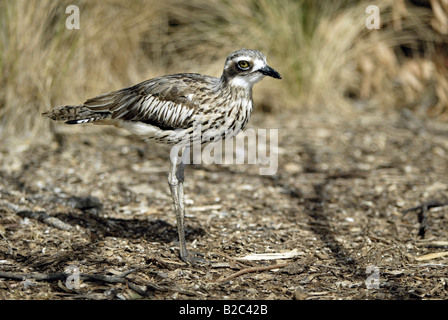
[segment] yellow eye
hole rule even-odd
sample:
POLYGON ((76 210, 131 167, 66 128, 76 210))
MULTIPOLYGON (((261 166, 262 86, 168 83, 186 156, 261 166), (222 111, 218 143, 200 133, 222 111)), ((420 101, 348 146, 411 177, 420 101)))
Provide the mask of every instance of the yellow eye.
POLYGON ((238 65, 240 69, 247 70, 250 66, 249 62, 244 60, 242 60, 238 62, 238 65))

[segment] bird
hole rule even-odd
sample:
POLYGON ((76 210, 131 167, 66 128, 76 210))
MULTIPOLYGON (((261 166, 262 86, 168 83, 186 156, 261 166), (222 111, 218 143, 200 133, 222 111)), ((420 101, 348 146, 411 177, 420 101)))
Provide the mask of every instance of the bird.
POLYGON ((126 88, 97 96, 86 100, 83 104, 59 106, 41 114, 46 118, 72 125, 89 123, 101 125, 110 125, 126 129, 141 138, 179 148, 179 152, 171 156, 171 167, 168 174, 168 183, 176 216, 180 259, 189 264, 195 265, 205 261, 187 250, 185 235, 185 211, 183 187, 186 158, 193 143, 205 144, 222 139, 228 139, 233 137, 246 127, 253 109, 252 86, 266 76, 282 80, 281 74, 267 64, 265 55, 257 50, 244 48, 233 52, 227 56, 221 77, 216 77, 193 73, 180 73, 156 77, 126 88))

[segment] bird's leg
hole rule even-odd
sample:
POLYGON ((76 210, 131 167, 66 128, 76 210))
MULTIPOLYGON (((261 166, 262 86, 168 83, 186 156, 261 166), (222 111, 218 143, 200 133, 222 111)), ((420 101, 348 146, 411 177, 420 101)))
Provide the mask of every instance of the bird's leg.
MULTIPOLYGON (((186 147, 182 153, 182 158, 180 164, 179 164, 175 173, 178 182, 177 189, 178 202, 179 210, 179 216, 181 220, 181 225, 184 229, 185 212, 184 195, 183 187, 184 177, 184 172, 186 160, 186 156, 188 156, 189 152, 189 147, 186 147)), ((182 238, 178 235, 180 240, 181 238, 184 244, 182 248, 182 242, 181 245, 181 258, 182 256, 182 250, 188 257, 188 253, 186 249, 184 234, 182 238)), ((183 235, 184 233, 182 229, 183 235)))
MULTIPOLYGON (((170 189, 171 194, 173 201, 174 208, 176 216, 178 233, 180 250, 180 256, 182 260, 187 261, 189 255, 186 246, 184 224, 184 211, 181 207, 179 199, 179 181, 176 172, 178 157, 176 156, 171 159, 172 163, 171 170, 168 177, 168 182, 170 189)), ((183 208, 183 202, 182 205, 183 208)))
POLYGON ((177 226, 179 239, 180 255, 181 259, 186 262, 192 264, 205 263, 205 260, 190 255, 186 247, 185 232, 184 224, 185 216, 184 194, 183 190, 184 174, 185 164, 187 161, 189 155, 190 149, 189 147, 185 147, 182 152, 182 157, 181 162, 177 166, 178 157, 172 158, 172 165, 168 180, 175 210, 177 222, 177 226))

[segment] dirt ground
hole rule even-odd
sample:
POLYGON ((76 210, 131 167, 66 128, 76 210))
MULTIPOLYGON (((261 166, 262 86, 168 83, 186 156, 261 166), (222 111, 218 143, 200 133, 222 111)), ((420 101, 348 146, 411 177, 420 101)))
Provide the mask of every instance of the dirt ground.
POLYGON ((166 177, 169 166, 169 148, 151 143, 149 144, 115 128, 61 126, 62 133, 51 141, 37 143, 28 141, 3 141, 0 146, 0 299, 241 299, 308 299, 446 299, 448 295, 448 183, 448 125, 432 120, 420 120, 407 111, 386 116, 366 114, 343 117, 312 113, 299 115, 288 113, 278 116, 255 113, 249 125, 254 128, 279 128, 279 166, 275 175, 259 175, 260 165, 191 165, 186 168, 187 240, 189 249, 201 253, 211 264, 198 267, 185 265, 178 257, 176 224, 166 177), (263 260, 240 259, 252 255, 263 260))

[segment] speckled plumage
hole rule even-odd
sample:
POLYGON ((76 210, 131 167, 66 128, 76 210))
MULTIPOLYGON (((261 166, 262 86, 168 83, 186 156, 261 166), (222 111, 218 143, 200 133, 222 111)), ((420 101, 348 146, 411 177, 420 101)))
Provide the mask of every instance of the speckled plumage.
MULTIPOLYGON (((145 139, 153 139, 158 142, 172 145, 176 144, 187 148, 194 141, 200 140, 201 143, 232 137, 245 128, 252 112, 252 86, 266 76, 282 79, 279 73, 267 65, 265 56, 257 50, 243 49, 232 53, 227 57, 221 78, 192 73, 167 75, 147 80, 136 85, 89 99, 81 105, 57 107, 43 114, 44 117, 59 121, 64 121, 68 124, 79 124, 90 123, 122 127, 145 139)), ((173 160, 172 169, 169 176, 169 182, 177 218, 180 243, 180 256, 185 261, 192 262, 185 246, 183 226, 184 209, 183 202, 183 162, 177 170, 173 160)))

